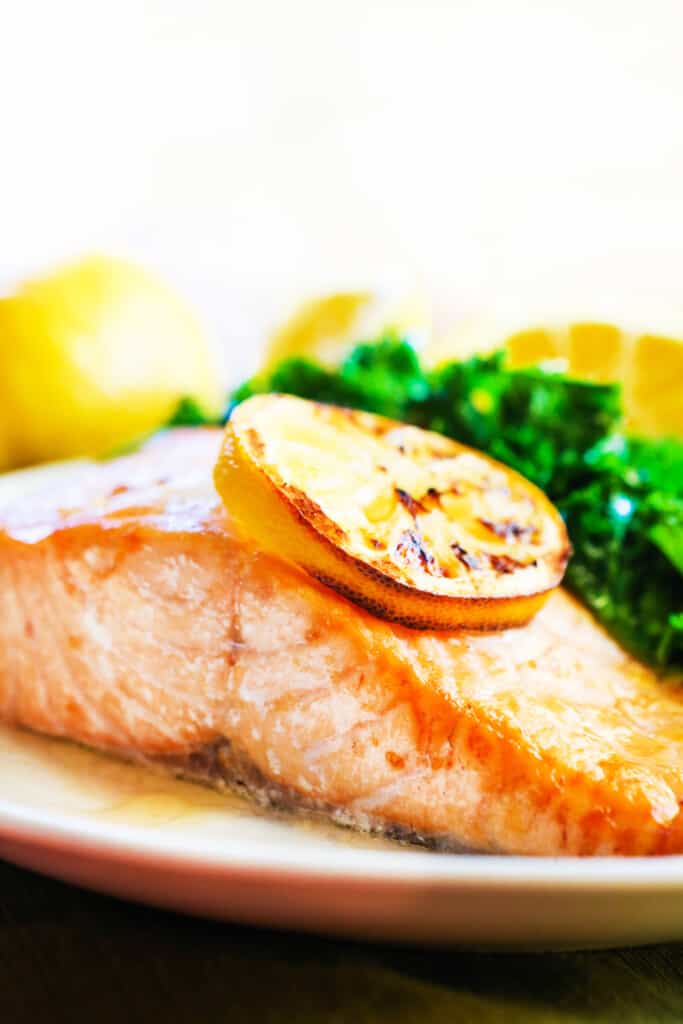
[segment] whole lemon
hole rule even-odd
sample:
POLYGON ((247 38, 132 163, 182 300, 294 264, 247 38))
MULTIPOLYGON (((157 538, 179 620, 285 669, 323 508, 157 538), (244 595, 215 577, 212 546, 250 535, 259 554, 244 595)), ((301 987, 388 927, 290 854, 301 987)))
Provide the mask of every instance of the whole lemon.
POLYGON ((210 416, 220 412, 222 394, 216 363, 209 342, 193 314, 171 290, 147 271, 123 261, 94 255, 23 285, 15 294, 0 301, 0 469, 83 454, 101 454, 157 428, 169 419, 181 397, 191 396, 210 416))

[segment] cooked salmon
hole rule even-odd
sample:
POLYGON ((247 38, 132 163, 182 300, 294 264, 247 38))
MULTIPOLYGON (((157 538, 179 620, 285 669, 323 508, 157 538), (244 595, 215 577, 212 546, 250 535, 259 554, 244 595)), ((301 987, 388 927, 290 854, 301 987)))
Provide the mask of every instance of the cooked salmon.
POLYGON ((210 480, 221 437, 210 429, 161 434, 136 454, 47 476, 43 488, 0 509, 0 717, 8 722, 132 758, 153 761, 180 775, 245 788, 258 799, 297 807, 364 829, 377 829, 453 848, 531 854, 650 854, 683 852, 683 697, 622 651, 569 595, 558 590, 529 626, 492 634, 415 632, 377 619, 284 561, 260 552, 233 528, 210 480))

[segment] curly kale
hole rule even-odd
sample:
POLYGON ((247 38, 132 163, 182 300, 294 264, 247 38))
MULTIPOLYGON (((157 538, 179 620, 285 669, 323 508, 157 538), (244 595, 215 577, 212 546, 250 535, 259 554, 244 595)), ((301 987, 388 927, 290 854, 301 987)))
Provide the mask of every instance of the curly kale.
POLYGON ((337 370, 328 370, 305 358, 290 358, 278 365, 270 375, 254 377, 241 386, 233 395, 233 405, 254 394, 268 392, 288 393, 313 400, 373 411, 394 418, 404 420, 410 418, 410 411, 415 404, 425 400, 429 393, 429 386, 414 349, 408 344, 390 334, 375 342, 357 345, 337 370))
POLYGON ((545 490, 558 506, 567 523, 574 551, 565 582, 622 644, 644 660, 660 668, 683 669, 683 442, 677 439, 656 441, 627 437, 620 433, 621 405, 619 386, 585 382, 542 369, 512 370, 506 367, 504 352, 447 364, 430 371, 424 369, 411 345, 390 334, 375 343, 358 345, 336 370, 328 370, 307 359, 289 359, 268 375, 248 380, 233 396, 234 404, 256 393, 278 391, 379 413, 449 435, 508 464, 545 490))
POLYGON ((627 438, 616 434, 599 443, 584 456, 591 477, 584 487, 564 496, 558 503, 566 521, 575 550, 568 569, 566 581, 621 643, 643 659, 659 666, 683 666, 683 443, 674 439, 655 441, 627 438))
POLYGON ((217 426, 225 422, 226 416, 219 417, 208 415, 194 398, 186 396, 180 399, 171 417, 167 423, 165 428, 204 426, 217 426))
POLYGON ((516 469, 554 497, 564 493, 584 477, 583 454, 616 425, 620 416, 618 389, 611 385, 597 385, 538 370, 511 371, 505 368, 503 352, 486 358, 475 357, 460 363, 449 363, 429 375, 429 396, 421 411, 420 421, 429 428, 449 435, 486 452, 516 469))

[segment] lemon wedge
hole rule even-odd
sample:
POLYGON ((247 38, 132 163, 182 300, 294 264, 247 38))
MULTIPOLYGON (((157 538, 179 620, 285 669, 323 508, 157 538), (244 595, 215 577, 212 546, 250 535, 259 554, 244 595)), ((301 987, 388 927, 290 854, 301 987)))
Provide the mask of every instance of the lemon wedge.
POLYGON ((512 368, 524 368, 555 360, 572 377, 599 383, 621 382, 622 386, 626 430, 648 436, 683 435, 683 339, 652 333, 640 334, 608 322, 584 321, 533 326, 513 330, 500 319, 482 316, 463 319, 442 337, 431 342, 424 353, 426 365, 434 366, 451 359, 464 359, 474 355, 485 355, 499 349, 505 349, 507 364, 512 368))
POLYGON ((624 375, 630 349, 630 337, 628 333, 613 324, 598 322, 579 322, 567 326, 567 355, 569 371, 575 377, 598 383, 606 383, 622 379, 624 375))
POLYGON ((285 395, 257 395, 238 406, 228 423, 215 472, 215 485, 233 519, 261 548, 290 561, 376 615, 413 628, 494 630, 527 623, 562 579, 570 550, 562 518, 541 491, 510 469, 479 453, 443 436, 370 414, 311 402, 285 395))
POLYGON ((534 327, 514 332, 504 343, 507 353, 507 361, 511 368, 520 368, 562 358, 565 354, 565 340, 562 332, 555 329, 544 327, 534 327))
POLYGON ((430 366, 451 359, 463 359, 475 355, 482 355, 504 348, 510 368, 524 368, 551 361, 561 361, 572 376, 594 381, 607 381, 621 378, 623 374, 631 336, 615 325, 601 322, 581 321, 564 324, 534 324, 521 328, 513 327, 509 321, 484 316, 467 318, 454 326, 444 337, 429 345, 424 356, 430 366))
POLYGON ((356 337, 361 313, 372 301, 372 292, 341 292, 314 298, 302 304, 274 333, 269 342, 263 367, 266 371, 285 359, 298 356, 315 358, 324 363, 338 362, 344 350, 356 337))
POLYGON ((298 356, 310 358, 326 366, 337 366, 355 343, 376 338, 386 332, 393 332, 410 341, 417 349, 426 344, 432 329, 432 312, 429 300, 418 288, 391 295, 383 295, 372 291, 340 292, 319 296, 303 303, 273 334, 267 347, 263 368, 266 372, 285 359, 298 356))
POLYGON ((520 367, 533 365, 551 358, 563 358, 570 376, 598 383, 618 382, 622 384, 625 428, 633 433, 649 436, 683 436, 683 339, 655 334, 638 334, 610 323, 582 321, 559 327, 520 332, 505 341, 510 365, 520 367))
POLYGON ((169 288, 144 270, 120 260, 91 257, 24 284, 16 293, 0 301, 0 458, 5 468, 84 454, 98 454, 129 442, 166 422, 182 396, 191 396, 211 414, 220 410, 222 394, 215 360, 206 336, 191 311, 169 288))
POLYGON ((650 436, 670 435, 683 437, 683 341, 662 335, 646 334, 637 338, 633 347, 632 359, 625 373, 624 394, 627 427, 634 432, 650 436))

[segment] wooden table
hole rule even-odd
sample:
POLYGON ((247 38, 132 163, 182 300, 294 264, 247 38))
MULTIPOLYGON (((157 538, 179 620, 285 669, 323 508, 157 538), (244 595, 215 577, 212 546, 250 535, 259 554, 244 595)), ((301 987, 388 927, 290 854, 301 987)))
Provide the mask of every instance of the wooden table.
POLYGON ((360 1024, 455 1022, 462 1024, 514 1024, 608 1022, 619 1024, 678 1024, 683 1021, 683 945, 617 952, 509 955, 393 948, 333 941, 309 936, 275 933, 181 917, 92 894, 0 863, 0 1020, 5 1024, 71 1024, 81 1020, 99 1024, 174 1024, 178 1022, 234 1022, 360 1024))

